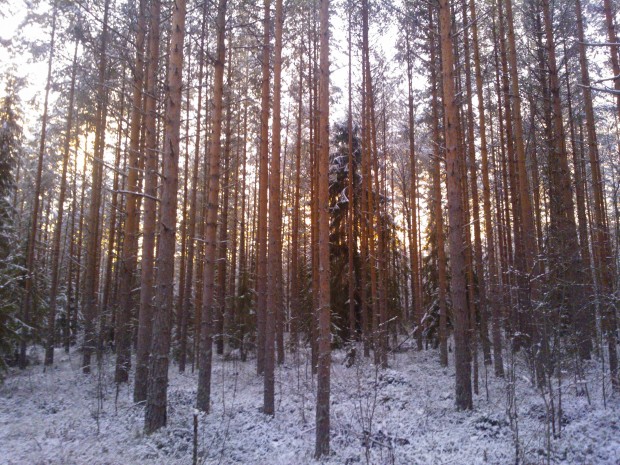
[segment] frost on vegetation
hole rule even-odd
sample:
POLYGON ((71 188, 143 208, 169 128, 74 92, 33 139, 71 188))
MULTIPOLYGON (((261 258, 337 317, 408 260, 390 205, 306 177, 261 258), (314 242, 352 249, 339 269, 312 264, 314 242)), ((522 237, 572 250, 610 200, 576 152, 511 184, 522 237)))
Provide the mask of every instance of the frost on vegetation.
MULTIPOLYGON (((488 376, 489 400, 483 387, 472 412, 457 412, 454 407, 454 376, 452 368, 440 369, 436 352, 407 350, 391 355, 388 369, 378 369, 361 355, 348 364, 346 349, 333 353, 331 423, 333 454, 320 463, 331 464, 499 464, 515 462, 515 426, 507 412, 507 381, 488 376)), ((113 356, 105 355, 99 375, 84 376, 79 368, 80 356, 57 352, 57 366, 44 372, 42 365, 34 365, 23 371, 12 370, 0 390, 0 464, 146 464, 192 464, 194 414, 197 374, 181 373, 172 365, 170 375, 168 426, 149 436, 143 434, 143 406, 132 403, 132 386, 121 386, 117 396, 113 378, 113 356)), ((263 384, 252 361, 242 362, 234 357, 215 357, 212 390, 212 411, 207 415, 198 412, 198 457, 201 464, 313 464, 315 396, 316 381, 313 377, 304 350, 290 357, 276 373, 276 415, 272 418, 261 414, 263 384)), ((591 405, 567 379, 562 392, 562 434, 546 444, 546 408, 539 392, 517 375, 516 392, 521 463, 620 464, 620 405, 617 398, 607 399, 607 409, 603 406, 598 367, 592 365, 586 375, 591 405)), ((525 370, 526 363, 517 365, 517 370, 525 370)))

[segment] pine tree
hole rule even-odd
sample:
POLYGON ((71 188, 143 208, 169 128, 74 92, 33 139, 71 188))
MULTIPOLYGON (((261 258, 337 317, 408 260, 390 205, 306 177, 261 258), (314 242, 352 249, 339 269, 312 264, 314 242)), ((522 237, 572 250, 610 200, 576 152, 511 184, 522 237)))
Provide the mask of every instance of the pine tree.
POLYGON ((15 181, 14 176, 14 170, 22 153, 21 104, 18 93, 24 83, 10 73, 3 78, 6 83, 3 97, 0 103, 0 300, 0 381, 8 361, 12 361, 18 341, 19 334, 23 333, 19 318, 20 288, 19 283, 24 252, 21 247, 14 246, 20 243, 14 222, 16 213, 13 203, 15 181))
POLYGON ((167 423, 167 404, 168 370, 171 335, 174 278, 174 265, 177 201, 179 150, 182 90, 183 49, 185 33, 186 5, 184 0, 177 0, 173 7, 171 29, 170 52, 167 81, 168 93, 165 120, 165 130, 163 150, 163 175, 161 197, 161 213, 159 225, 159 242, 157 252, 157 264, 156 293, 153 305, 152 341, 145 413, 145 433, 152 433, 167 423))

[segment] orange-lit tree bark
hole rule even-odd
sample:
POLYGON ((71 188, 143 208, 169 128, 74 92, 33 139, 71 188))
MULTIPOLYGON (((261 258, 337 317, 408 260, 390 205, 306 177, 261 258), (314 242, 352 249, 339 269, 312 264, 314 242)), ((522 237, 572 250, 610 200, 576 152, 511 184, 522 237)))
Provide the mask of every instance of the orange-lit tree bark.
POLYGON ((499 57, 496 56, 496 91, 498 104, 499 122, 500 157, 503 192, 503 208, 501 212, 503 218, 505 247, 502 267, 507 299, 511 313, 510 317, 505 320, 509 335, 512 339, 512 350, 518 351, 528 337, 531 331, 525 331, 524 317, 519 305, 529 309, 529 287, 526 282, 524 250, 522 238, 520 201, 518 184, 512 118, 513 110, 510 104, 510 87, 508 67, 508 55, 506 47, 504 12, 502 2, 498 2, 498 32, 495 36, 496 51, 499 47, 499 57), (517 286, 517 295, 511 290, 517 286))
POLYGON ((309 195, 310 199, 309 206, 310 228, 305 238, 307 242, 306 253, 310 262, 309 269, 311 276, 311 308, 308 317, 308 335, 310 344, 312 373, 316 375, 318 367, 318 333, 319 329, 318 314, 320 294, 319 284, 318 227, 318 176, 319 138, 319 129, 318 122, 319 118, 318 91, 319 73, 317 53, 317 28, 315 19, 310 33, 309 48, 310 57, 308 79, 309 90, 308 94, 309 100, 308 110, 309 114, 309 161, 307 172, 310 179, 309 195))
POLYGON ((493 358, 495 375, 500 377, 504 375, 503 366, 501 332, 498 295, 499 296, 495 243, 491 210, 491 198, 487 139, 486 130, 486 121, 483 91, 482 73, 480 59, 480 47, 478 35, 478 27, 477 14, 474 0, 469 0, 469 5, 471 21, 474 61, 474 72, 476 80, 476 87, 478 114, 483 192, 483 212, 485 228, 487 259, 489 273, 488 302, 491 309, 491 316, 493 324, 492 331, 493 358))
POLYGON ((197 408, 205 412, 209 412, 211 380, 213 316, 215 283, 215 265, 217 254, 217 223, 218 201, 220 186, 220 166, 221 140, 223 109, 223 85, 226 54, 225 43, 225 32, 227 0, 219 0, 218 4, 216 24, 217 49, 214 65, 214 88, 211 142, 209 152, 209 180, 206 217, 203 296, 200 335, 199 373, 197 397, 197 408))
POLYGON ((372 342, 376 364, 382 363, 383 353, 383 337, 380 316, 380 300, 377 275, 381 253, 377 251, 377 244, 381 242, 380 238, 379 203, 375 196, 380 194, 377 178, 378 174, 376 170, 373 177, 373 169, 376 156, 376 148, 373 87, 370 66, 369 39, 369 6, 367 0, 362 0, 362 97, 362 135, 363 139, 362 148, 362 176, 366 180, 365 189, 362 189, 362 193, 366 198, 366 210, 367 220, 368 262, 370 278, 370 292, 369 319, 368 323, 371 329, 370 335, 372 342), (377 181, 376 184, 373 191, 373 181, 377 181))
POLYGON ((183 138, 185 142, 184 152, 183 175, 183 197, 181 211, 181 221, 179 232, 181 243, 181 252, 179 258, 180 265, 179 269, 178 292, 176 303, 176 320, 175 337, 177 345, 175 357, 177 362, 180 362, 180 350, 184 313, 183 309, 184 295, 186 288, 186 264, 188 243, 191 238, 188 235, 188 219, 189 187, 190 169, 189 165, 190 153, 189 145, 190 137, 190 116, 191 88, 190 84, 192 81, 192 46, 191 41, 188 41, 187 48, 187 81, 188 85, 185 86, 185 135, 183 138))
POLYGON ((312 25, 309 29, 309 45, 311 58, 309 62, 310 71, 308 76, 309 84, 310 145, 310 220, 311 224, 310 231, 310 251, 312 278, 312 311, 309 319, 310 327, 309 333, 311 346, 311 362, 313 374, 317 372, 318 364, 318 310, 320 306, 319 262, 318 201, 318 163, 320 139, 319 124, 320 115, 319 108, 319 86, 320 76, 318 53, 316 15, 312 15, 312 25))
MULTIPOLYGON (((472 363, 472 373, 473 389, 475 394, 479 394, 479 366, 478 353, 477 310, 477 302, 475 288, 474 267, 473 246, 471 236, 471 227, 470 196, 470 185, 467 174, 468 162, 470 155, 470 146, 467 142, 467 127, 472 119, 468 118, 466 107, 471 107, 471 95, 466 94, 466 83, 462 77, 462 70, 467 68, 467 57, 463 67, 460 63, 459 46, 458 41, 454 40, 456 87, 457 95, 464 95, 465 104, 459 108, 459 118, 461 122, 457 132, 458 139, 457 152, 463 153, 464 157, 460 166, 461 172, 461 188, 463 220, 463 235, 465 259, 465 272, 467 287, 467 302, 469 313, 469 331, 468 338, 472 363)), ((467 34, 463 34, 463 50, 468 52, 468 41, 467 34)))
POLYGON ((148 58, 146 84, 146 95, 144 120, 145 130, 144 196, 143 207, 143 220, 140 295, 136 357, 136 371, 134 389, 134 402, 141 402, 147 399, 147 387, 152 328, 153 265, 154 248, 155 240, 156 204, 159 160, 156 133, 158 84, 157 80, 159 63, 160 32, 159 28, 161 5, 159 0, 152 0, 150 8, 148 58))
POLYGON ((202 109, 204 70, 204 61, 207 15, 207 4, 206 1, 203 5, 198 65, 198 91, 196 115, 196 131, 194 145, 194 153, 188 223, 188 238, 186 263, 181 265, 186 267, 185 289, 183 295, 183 301, 181 307, 181 323, 179 343, 179 371, 184 373, 187 359, 187 350, 188 328, 190 316, 195 255, 197 213, 198 205, 197 199, 199 187, 198 182, 202 128, 202 109))
POLYGON ((413 57, 411 54, 410 33, 408 28, 406 36, 407 60, 408 104, 408 122, 409 126, 408 135, 410 162, 410 191, 409 200, 411 207, 410 255, 411 269, 412 311, 413 322, 416 328, 415 333, 418 350, 422 350, 422 336, 423 330, 421 322, 422 318, 422 295, 421 282, 419 274, 418 247, 418 242, 417 238, 418 234, 417 209, 417 194, 416 190, 417 182, 417 160, 415 148, 415 129, 414 112, 413 85, 413 57))
MULTIPOLYGON (((196 277, 195 284, 194 313, 194 340, 193 347, 194 357, 192 357, 192 374, 199 363, 199 356, 201 348, 201 337, 204 288, 204 276, 205 268, 204 264, 205 256, 205 244, 204 240, 206 227, 205 223, 207 215, 209 184, 209 149, 205 148, 206 152, 204 166, 202 170, 201 189, 200 201, 197 208, 196 217, 197 228, 196 235, 198 242, 196 246, 195 273, 196 277)), ((207 117, 209 111, 205 117, 205 132, 203 142, 204 147, 209 147, 210 133, 212 126, 212 119, 207 117)), ((211 101, 209 92, 205 92, 205 101, 204 105, 206 109, 211 108, 211 101)), ((211 79, 207 69, 205 81, 208 89, 211 79)))
POLYGON ((330 386, 331 352, 330 277, 329 224, 329 4, 329 0, 320 0, 320 28, 319 97, 319 127, 318 188, 318 243, 319 273, 318 342, 317 397, 316 408, 316 438, 315 457, 319 458, 328 454, 330 450, 330 386))
POLYGON ((456 405, 460 410, 473 408, 471 380, 471 364, 470 349, 467 338, 469 324, 465 277, 465 262, 463 236, 462 188, 461 169, 463 154, 458 154, 458 130, 459 122, 454 81, 454 55, 452 37, 452 20, 448 0, 439 0, 439 18, 441 53, 445 141, 446 153, 448 207, 449 223, 449 244, 451 268, 452 272, 450 289, 452 299, 454 322, 456 383, 456 405))
POLYGON ((360 256, 361 260, 360 275, 361 324, 364 356, 369 358, 370 354, 371 341, 373 306, 369 301, 368 296, 368 276, 371 268, 370 253, 370 243, 369 236, 371 235, 370 222, 370 209, 368 205, 369 176, 368 143, 367 132, 366 103, 366 99, 364 98, 366 73, 362 73, 361 129, 362 133, 361 148, 361 190, 360 213, 360 239, 361 245, 360 256))
MULTIPOLYGON (((226 278, 228 270, 228 261, 229 239, 228 228, 230 189, 230 167, 231 121, 233 108, 231 102, 231 69, 230 52, 229 57, 226 74, 227 74, 226 84, 227 90, 223 98, 226 102, 226 119, 224 131, 224 158, 223 175, 221 190, 220 226, 218 244, 217 273, 217 305, 214 310, 214 329, 217 336, 215 340, 217 354, 223 354, 226 342, 229 336, 226 332, 228 328, 227 321, 228 316, 227 311, 226 278)), ((229 47, 229 53, 233 47, 229 47)))
POLYGON ((299 60, 299 79, 298 83, 296 128, 294 184, 291 240, 290 279, 290 306, 291 310, 290 321, 290 341, 292 350, 296 352, 299 341, 299 333, 301 325, 301 317, 300 306, 301 302, 300 291, 300 229, 301 223, 300 219, 301 215, 300 207, 301 201, 301 168, 302 134, 303 94, 303 71, 304 67, 302 46, 300 47, 299 60))
MULTIPOLYGON (((239 333, 240 324, 237 312, 236 299, 238 295, 237 291, 238 273, 238 244, 239 210, 240 184, 239 178, 241 167, 241 161, 242 143, 236 143, 234 151, 235 151, 233 163, 234 169, 230 188, 234 188, 231 224, 231 240, 230 249, 231 253, 230 268, 227 285, 227 295, 229 299, 227 306, 225 329, 231 347, 241 348, 239 333)), ((236 117, 234 134, 241 134, 242 129, 241 120, 243 112, 240 104, 236 108, 236 117)), ((233 61, 232 46, 229 50, 229 69, 233 61)), ((232 77, 230 73, 227 80, 229 86, 231 85, 232 77)), ((245 89, 241 88, 242 93, 245 89)))
MULTIPOLYGON (((525 139, 523 128, 516 45, 512 4, 512 0, 504 0, 507 30, 507 59, 509 66, 510 88, 509 97, 512 102, 512 123, 514 127, 514 138, 516 162, 516 176, 518 184, 518 198, 523 253, 524 262, 523 269, 517 264, 517 268, 524 274, 524 283, 519 286, 523 288, 522 293, 524 301, 520 302, 521 307, 520 311, 524 320, 530 317, 531 308, 539 299, 538 266, 536 262, 537 247, 529 182, 526 166, 525 139)), ((533 337, 530 330, 528 336, 533 337)))
MULTIPOLYGON (((269 245, 269 253, 270 269, 273 274, 273 282, 269 286, 272 299, 272 306, 275 313, 275 333, 277 349, 276 357, 279 365, 284 364, 284 330, 285 308, 283 282, 283 265, 282 212, 284 196, 284 180, 286 176, 287 154, 286 143, 284 149, 284 158, 282 164, 281 145, 282 133, 281 96, 282 91, 283 39, 284 13, 282 0, 276 0, 275 10, 274 51, 274 74, 272 136, 272 152, 269 195, 269 214, 271 231, 269 245), (280 173, 280 164, 284 165, 284 174, 280 173)), ((284 136, 288 139, 288 128, 284 136)))
POLYGON ((432 178, 433 205, 435 217, 437 247, 438 253, 437 263, 438 267, 438 292, 439 314, 439 332, 440 364, 444 367, 448 365, 447 305, 446 301, 447 291, 447 268, 444 241, 444 231, 441 184, 440 166, 443 155, 441 151, 441 133, 439 125, 439 115, 438 78, 437 71, 438 65, 436 47, 436 27, 434 23, 434 13, 433 8, 429 6, 429 31, 428 39, 431 59, 430 68, 432 108, 432 131, 434 143, 433 145, 432 178))
MULTIPOLYGON (((244 295, 249 290, 249 284, 247 260, 246 221, 246 203, 247 155, 248 121, 248 102, 244 100, 243 111, 243 132, 241 162, 241 184, 240 188, 241 196, 241 204, 238 247, 238 253, 239 259, 237 292, 236 296, 244 295)), ((235 313, 238 319, 238 325, 237 338, 240 345, 242 359, 245 360, 245 350, 242 342, 246 334, 248 317, 247 312, 244 311, 242 299, 235 299, 236 305, 235 313)), ((244 84, 244 89, 247 89, 247 79, 244 84)))
POLYGON ((373 211, 376 219, 375 232, 377 236, 376 258, 376 330, 375 359, 383 368, 387 368, 388 335, 387 320, 386 282, 387 276, 387 252, 386 248, 384 216, 385 201, 381 197, 385 198, 379 166, 379 152, 377 144, 377 118, 375 112, 375 101, 370 72, 370 60, 367 60, 367 83, 369 103, 369 119, 370 125, 372 169, 374 173, 374 188, 376 192, 372 198, 376 198, 373 211))
POLYGON ((270 0, 264 0, 263 31, 263 37, 261 61, 262 70, 261 85, 261 111, 260 122, 259 171, 258 201, 257 254, 256 289, 257 299, 256 303, 257 325, 257 374, 263 374, 265 366, 267 293, 267 248, 268 180, 269 122, 270 50, 270 0))
POLYGON ((603 0, 603 6, 605 18, 605 23, 607 30, 607 39, 609 44, 610 58, 613 74, 614 88, 617 93, 616 98, 616 104, 618 115, 620 117, 620 62, 618 38, 616 32, 615 18, 612 0, 603 0))
MULTIPOLYGON (((132 294, 132 290, 135 284, 135 274, 137 262, 139 223, 138 196, 138 185, 139 169, 141 162, 141 129, 143 120, 142 109, 144 78, 144 49, 146 30, 146 0, 140 0, 138 7, 138 19, 136 35, 136 56, 133 77, 133 90, 130 129, 128 168, 126 184, 125 221, 123 246, 120 259, 119 292, 120 301, 117 314, 115 336, 117 356, 115 375, 115 382, 127 382, 130 357, 131 328, 129 324, 135 304, 132 294)), ((144 399, 134 399, 138 401, 144 399)))
POLYGON ((164 144, 162 152, 163 162, 163 174, 161 196, 161 212, 159 228, 159 240, 157 252, 157 272, 156 284, 157 288, 153 308, 151 357, 149 365, 149 376, 145 414, 145 433, 151 433, 167 424, 167 401, 168 371, 172 317, 174 277, 174 261, 177 203, 179 148, 181 113, 183 55, 186 9, 185 0, 175 0, 172 13, 167 84, 168 91, 164 129, 164 144))
POLYGON ((106 246, 103 275, 99 313, 100 317, 99 346, 102 347, 111 340, 114 335, 114 327, 117 311, 117 306, 113 299, 114 289, 118 281, 113 278, 115 248, 117 244, 117 218, 120 178, 119 174, 121 167, 121 158, 126 158, 126 142, 123 150, 123 134, 126 133, 124 121, 126 94, 126 68, 124 64, 122 73, 123 81, 120 98, 120 104, 117 121, 117 130, 111 199, 108 208, 109 212, 108 217, 107 236, 104 242, 106 246))
POLYGON ((511 248, 512 244, 509 234, 510 227, 507 223, 508 199, 507 179, 505 166, 504 121, 500 80, 500 61, 498 49, 503 52, 504 46, 498 43, 497 26, 494 19, 492 29, 493 41, 495 45, 494 54, 495 81, 494 85, 497 101, 496 109, 497 118, 490 119, 489 132, 491 141, 490 162, 490 167, 493 171, 494 182, 493 189, 496 201, 495 212, 495 219, 497 226, 497 281, 499 297, 499 313, 504 317, 499 326, 510 329, 510 319, 506 318, 510 301, 510 295, 507 291, 510 277, 508 273, 509 262, 512 258, 511 248), (493 120, 497 120, 497 137, 495 137, 493 120))
MULTIPOLYGON (((549 200, 550 207, 549 242, 549 255, 554 288, 552 292, 554 298, 553 302, 561 309, 567 309, 569 317, 573 323, 573 337, 583 357, 589 358, 591 336, 588 333, 588 317, 585 313, 583 294, 583 272, 577 233, 572 184, 568 162, 565 131, 563 121, 555 42, 549 0, 542 0, 541 3, 546 41, 548 77, 551 95, 553 135, 549 160, 550 183, 549 200)), ((545 337, 541 342, 542 356, 548 358, 546 353, 548 342, 545 337)))
MULTIPOLYGON (((467 166, 469 170, 469 184, 471 191, 471 210, 474 235, 473 257, 475 266, 473 270, 476 276, 478 312, 473 314, 471 323, 473 331, 479 334, 482 347, 485 365, 490 365, 492 361, 490 343, 488 335, 488 316, 487 285, 484 270, 480 218, 480 201, 478 187, 478 169, 476 163, 476 139, 474 131, 475 121, 473 107, 471 56, 471 45, 468 32, 469 24, 467 0, 462 0, 463 27, 467 30, 463 35, 464 49, 466 111, 467 119, 466 129, 467 137, 467 166)), ((472 29, 476 26, 476 22, 472 19, 472 29)), ((476 43, 473 48, 478 48, 476 43)), ((474 360, 475 367, 477 362, 474 360)))
POLYGON ((273 415, 275 410, 274 399, 275 377, 275 343, 276 321, 282 305, 282 224, 280 198, 281 128, 281 93, 282 43, 283 13, 282 0, 275 0, 275 31, 274 64, 273 117, 272 130, 272 150, 270 164, 271 168, 269 178, 269 235, 268 246, 267 297, 265 339, 264 407, 264 414, 273 415))
POLYGON ((108 28, 109 0, 105 1, 103 27, 99 51, 97 102, 95 135, 92 172, 91 191, 89 206, 87 232, 86 260, 84 274, 83 310, 84 316, 84 334, 82 368, 84 373, 89 373, 91 369, 91 356, 96 347, 96 333, 97 293, 99 281, 99 263, 101 243, 100 225, 101 217, 100 211, 103 175, 103 156, 105 145, 105 133, 107 113, 107 98, 108 92, 106 84, 108 28))
MULTIPOLYGON (((606 213, 595 120, 591 91, 589 87, 590 81, 586 51, 581 4, 580 0, 576 0, 576 12, 580 67, 585 111, 586 115, 587 145, 591 171, 591 178, 593 197, 593 216, 594 222, 593 247, 597 273, 597 278, 603 299, 602 305, 604 329, 608 345, 608 353, 612 384, 616 391, 620 389, 620 379, 618 371, 617 339, 616 332, 617 324, 614 304, 608 298, 614 293, 615 272, 616 274, 611 246, 611 240, 606 213)), ((609 38, 615 40, 615 31, 613 21, 609 16, 611 10, 610 1, 604 0, 609 38)), ((620 80, 615 73, 615 88, 620 90, 620 80)), ((611 46, 612 57, 617 54, 617 47, 611 46)), ((620 67, 616 59, 614 66, 614 72, 620 67)), ((620 94, 617 99, 620 114, 620 94)))

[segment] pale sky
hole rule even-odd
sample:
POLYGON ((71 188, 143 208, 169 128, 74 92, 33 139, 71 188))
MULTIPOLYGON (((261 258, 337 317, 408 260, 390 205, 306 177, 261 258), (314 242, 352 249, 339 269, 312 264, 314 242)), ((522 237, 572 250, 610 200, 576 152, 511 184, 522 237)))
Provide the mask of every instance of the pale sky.
MULTIPOLYGON (((32 129, 29 119, 38 117, 38 107, 42 106, 43 94, 47 73, 47 57, 34 63, 30 54, 12 56, 9 50, 4 45, 0 45, 0 76, 14 66, 18 77, 26 77, 29 83, 20 93, 25 112, 24 131, 32 129), (36 96, 35 107, 28 105, 36 96)), ((21 34, 25 35, 28 39, 49 42, 49 31, 37 25, 28 25, 18 32, 19 25, 23 22, 26 16, 26 10, 23 0, 12 0, 4 4, 0 17, 0 42, 15 40, 21 34)), ((48 5, 43 2, 42 8, 48 9, 48 5)), ((4 87, 1 87, 0 93, 4 93, 4 87)), ((51 92, 50 99, 55 98, 51 92)))

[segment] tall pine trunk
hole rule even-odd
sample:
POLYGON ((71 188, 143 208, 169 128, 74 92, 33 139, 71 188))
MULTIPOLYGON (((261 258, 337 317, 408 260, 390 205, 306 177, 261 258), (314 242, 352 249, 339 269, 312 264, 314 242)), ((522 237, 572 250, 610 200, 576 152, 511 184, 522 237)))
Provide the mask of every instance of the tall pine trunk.
POLYGON ((147 399, 147 387, 152 328, 153 263, 155 239, 156 204, 159 157, 156 129, 157 123, 157 103, 156 98, 158 91, 159 46, 160 34, 159 26, 161 5, 159 0, 152 0, 150 9, 149 28, 149 45, 146 83, 145 122, 145 147, 143 220, 140 298, 136 355, 136 370, 134 390, 134 402, 141 402, 147 399))
POLYGON ((167 423, 167 401, 168 371, 171 331, 173 299, 175 239, 176 226, 180 126, 181 116, 183 53, 185 30, 186 7, 185 0, 177 0, 173 6, 167 83, 168 91, 164 130, 164 144, 162 152, 163 162, 163 173, 161 197, 161 212, 159 228, 159 240, 157 254, 157 265, 156 294, 153 305, 151 358, 149 366, 149 373, 145 414, 145 433, 152 433, 167 423))
POLYGON ((459 122, 454 81, 454 54, 451 30, 452 22, 448 0, 439 0, 439 17, 441 50, 444 120, 446 155, 449 228, 449 246, 452 275, 450 288, 452 300, 454 320, 455 358, 456 378, 456 404, 458 409, 472 409, 471 362, 470 349, 467 338, 469 322, 466 290, 464 244, 463 240, 462 177, 461 159, 464 155, 458 152, 458 132, 459 122))
POLYGON ((272 142, 271 167, 269 178, 269 228, 267 281, 268 285, 266 316, 265 343, 264 405, 264 413, 274 415, 275 359, 275 344, 276 320, 281 310, 282 302, 282 224, 280 198, 281 128, 281 86, 283 13, 282 0, 276 0, 275 9, 274 83, 273 104, 272 142))
POLYGON ((84 373, 91 373, 91 356, 96 347, 97 340, 96 333, 96 314, 98 306, 97 301, 99 278, 99 263, 101 243, 100 223, 101 219, 100 211, 102 199, 103 165, 103 157, 105 145, 105 136, 107 113, 107 97, 108 93, 106 84, 107 62, 108 22, 110 0, 106 0, 104 12, 103 27, 99 52, 97 103, 95 135, 90 199, 88 216, 86 258, 84 281, 83 306, 85 332, 84 336, 82 368, 84 373))
POLYGON ((214 87, 212 131, 211 143, 209 153, 209 182, 206 218, 203 296, 200 334, 201 348, 199 359, 199 372, 197 398, 197 408, 208 413, 210 408, 210 399, 212 354, 214 298, 215 284, 215 264, 217 253, 217 220, 219 189, 222 120, 223 112, 223 83, 226 53, 225 46, 225 28, 227 0, 219 0, 216 27, 217 46, 214 75, 214 87))
POLYGON ((320 33, 319 120, 318 183, 318 240, 319 280, 318 335, 317 400, 316 405, 316 443, 315 454, 317 458, 329 454, 330 448, 330 386, 331 350, 330 272, 329 227, 329 181, 328 177, 329 167, 329 0, 320 0, 320 33))
MULTIPOLYGON (((139 200, 138 185, 139 171, 142 156, 141 149, 141 128, 144 120, 142 112, 144 77, 144 49, 146 30, 146 0, 140 0, 138 7, 138 18, 136 36, 136 56, 133 77, 133 92, 131 113, 128 170, 125 188, 126 192, 124 236, 120 262, 119 289, 120 299, 116 322, 115 338, 117 355, 115 377, 115 382, 127 382, 131 349, 131 328, 129 324, 135 305, 132 295, 132 290, 135 284, 135 273, 137 264, 139 221, 139 200)), ((144 398, 133 399, 138 402, 144 398)))

